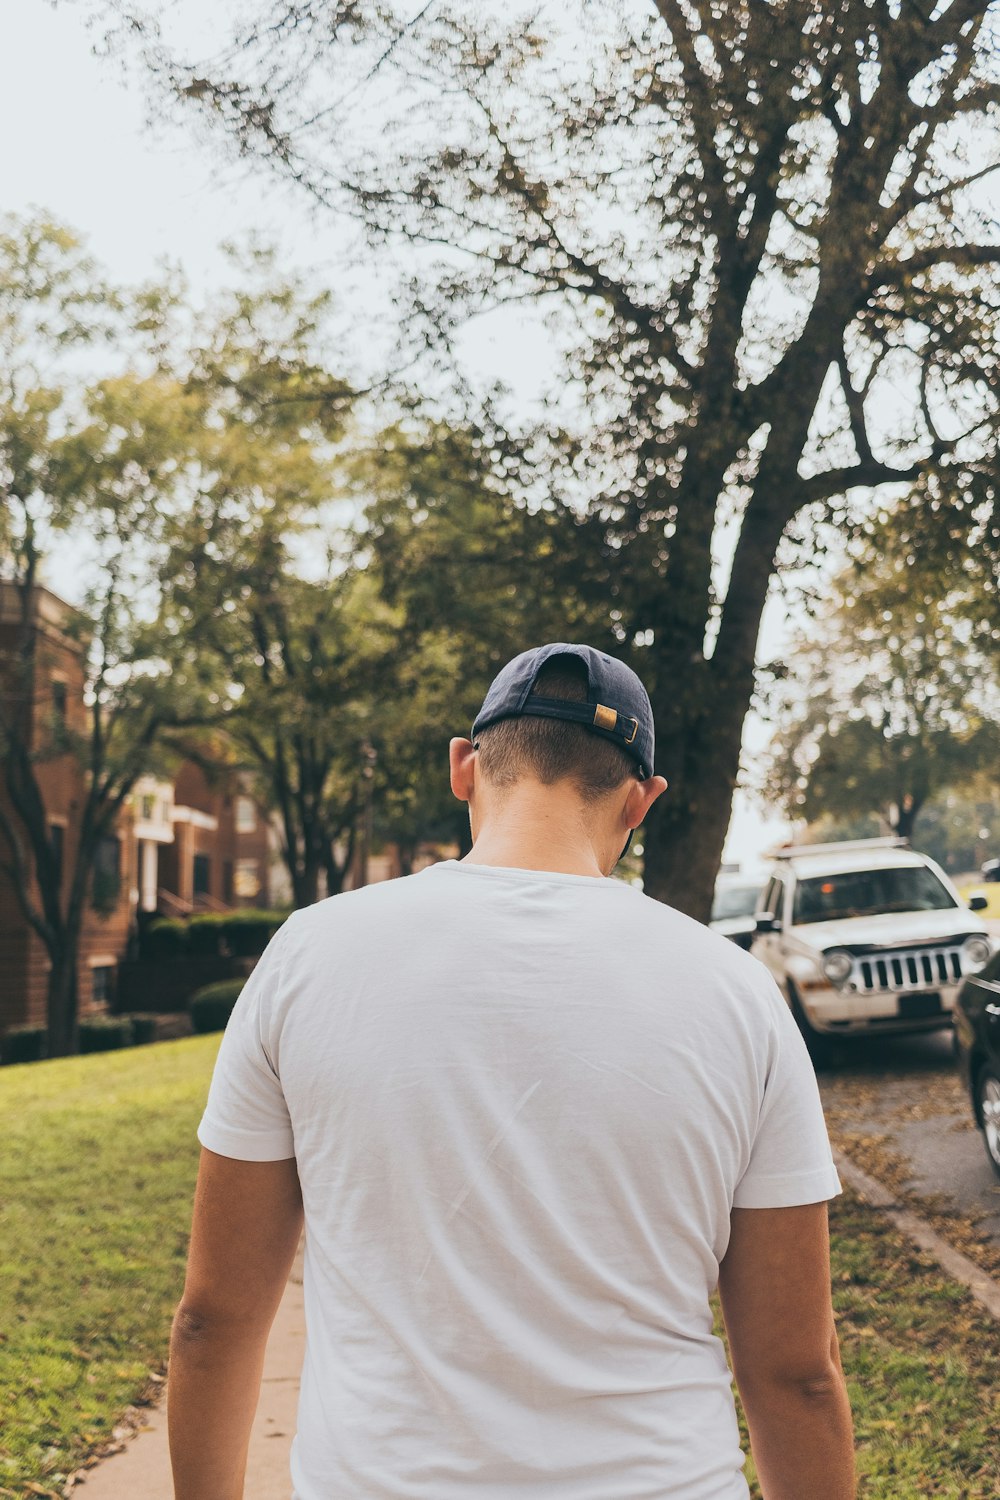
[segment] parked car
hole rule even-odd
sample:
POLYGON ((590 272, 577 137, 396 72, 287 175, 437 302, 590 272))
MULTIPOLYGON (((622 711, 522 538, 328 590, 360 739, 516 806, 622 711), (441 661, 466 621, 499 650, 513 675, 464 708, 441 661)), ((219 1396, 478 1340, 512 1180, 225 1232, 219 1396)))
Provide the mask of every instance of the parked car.
POLYGON ((723 874, 718 878, 715 888, 709 927, 748 951, 756 932, 755 918, 763 883, 760 878, 753 879, 735 874, 723 874))
POLYGON ((981 867, 981 877, 986 882, 1000 882, 1000 858, 993 858, 985 861, 981 867))
POLYGON ((828 1064, 836 1037, 924 1031, 950 1026, 957 992, 964 978, 979 972, 991 959, 994 945, 976 913, 987 905, 981 894, 965 904, 945 874, 930 858, 909 848, 905 840, 891 839, 790 846, 779 851, 763 895, 751 951, 771 970, 798 1023, 817 1066, 828 1064))
POLYGON ((983 970, 967 979, 959 991, 954 1012, 956 1048, 960 1071, 971 1102, 975 1123, 982 1132, 988 1158, 996 1175, 1000 1178, 1000 953, 996 953, 983 970))

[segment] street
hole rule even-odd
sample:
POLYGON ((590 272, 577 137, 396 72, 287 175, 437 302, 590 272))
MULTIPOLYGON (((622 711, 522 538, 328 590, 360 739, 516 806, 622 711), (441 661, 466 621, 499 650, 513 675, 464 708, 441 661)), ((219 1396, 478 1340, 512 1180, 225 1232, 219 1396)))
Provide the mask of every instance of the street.
POLYGON ((995 1273, 1000 1260, 1000 1183, 992 1172, 953 1058, 950 1030, 916 1036, 884 1037, 844 1046, 836 1068, 820 1075, 820 1088, 832 1139, 855 1163, 925 1215, 945 1237, 995 1273), (977 1227, 991 1248, 976 1251, 977 1227))

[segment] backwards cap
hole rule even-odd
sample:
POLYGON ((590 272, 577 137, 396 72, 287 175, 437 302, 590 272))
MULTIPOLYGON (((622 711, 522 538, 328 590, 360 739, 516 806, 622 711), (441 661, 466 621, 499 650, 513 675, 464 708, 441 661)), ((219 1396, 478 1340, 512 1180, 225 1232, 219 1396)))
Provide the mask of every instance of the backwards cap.
POLYGON ((653 775, 654 731, 652 711, 648 695, 638 676, 623 662, 584 644, 552 643, 523 652, 504 666, 492 683, 471 730, 474 743, 482 730, 501 720, 527 716, 559 719, 575 723, 617 744, 636 761, 642 780, 653 775), (586 669, 588 685, 587 702, 576 702, 533 695, 532 688, 542 666, 557 657, 572 657, 581 661, 586 669))

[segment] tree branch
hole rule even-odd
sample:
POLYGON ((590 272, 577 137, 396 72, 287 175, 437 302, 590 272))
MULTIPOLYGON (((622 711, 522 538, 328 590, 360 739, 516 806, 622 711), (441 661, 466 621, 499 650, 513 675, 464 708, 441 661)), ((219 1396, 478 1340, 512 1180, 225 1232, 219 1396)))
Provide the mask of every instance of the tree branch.
POLYGON ((1000 263, 1000 245, 941 245, 913 251, 906 259, 876 263, 867 277, 869 288, 873 289, 879 286, 903 284, 909 277, 939 265, 949 264, 961 270, 1000 263))
POLYGON ((855 487, 875 487, 891 483, 912 483, 925 472, 927 462, 919 462, 904 468, 897 468, 870 458, 855 465, 829 470, 799 481, 797 498, 799 507, 842 494, 855 487))
POLYGON ((863 393, 856 390, 853 384, 845 353, 841 348, 836 361, 840 380, 848 411, 851 430, 860 461, 870 463, 875 462, 868 437, 865 418, 863 393))
POLYGON ((671 35, 681 67, 683 83, 690 105, 689 117, 703 171, 710 212, 719 235, 728 238, 735 232, 734 211, 726 189, 723 165, 716 150, 715 137, 716 116, 713 83, 705 74, 698 60, 690 23, 678 0, 655 0, 656 9, 671 35))
POLYGON ((39 936, 50 955, 56 946, 56 935, 43 915, 29 898, 28 889, 30 878, 26 866, 20 839, 6 811, 0 803, 0 829, 6 841, 10 854, 9 860, 0 862, 0 871, 5 874, 13 887, 18 904, 26 920, 39 936))

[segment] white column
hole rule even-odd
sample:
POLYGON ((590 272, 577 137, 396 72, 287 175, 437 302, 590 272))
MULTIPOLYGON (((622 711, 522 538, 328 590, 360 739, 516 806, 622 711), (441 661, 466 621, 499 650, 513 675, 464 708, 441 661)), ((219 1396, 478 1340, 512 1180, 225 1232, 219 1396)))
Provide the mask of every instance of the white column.
POLYGON ((147 912, 155 911, 157 904, 158 880, 158 847, 155 841, 147 839, 140 841, 140 908, 147 912))

